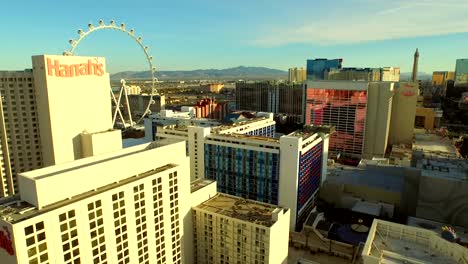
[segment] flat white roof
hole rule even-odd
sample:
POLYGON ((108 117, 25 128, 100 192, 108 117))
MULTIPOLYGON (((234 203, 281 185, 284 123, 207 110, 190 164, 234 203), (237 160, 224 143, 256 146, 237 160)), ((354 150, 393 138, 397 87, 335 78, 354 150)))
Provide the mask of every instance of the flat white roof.
POLYGON ((18 176, 19 186, 21 199, 39 208, 67 199, 128 178, 146 171, 150 171, 155 168, 182 161, 186 158, 185 151, 185 142, 181 141, 168 145, 163 145, 155 143, 144 144, 97 156, 82 159, 70 162, 23 173, 18 176))
POLYGON ((423 263, 446 264, 466 264, 468 260, 468 250, 460 245, 448 241, 442 238, 438 233, 420 228, 398 224, 377 219, 375 219, 370 230, 368 237, 362 252, 362 256, 364 260, 364 264, 371 263, 398 263, 419 264, 423 263))

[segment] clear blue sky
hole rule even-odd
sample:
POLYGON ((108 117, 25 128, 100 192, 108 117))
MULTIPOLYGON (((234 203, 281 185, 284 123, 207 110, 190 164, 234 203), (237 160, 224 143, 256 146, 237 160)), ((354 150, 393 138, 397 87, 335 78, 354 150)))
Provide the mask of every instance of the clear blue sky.
MULTIPOLYGON (((31 67, 31 55, 44 54, 60 54, 69 47, 68 39, 77 36, 77 28, 86 29, 89 22, 96 24, 101 17, 106 22, 113 18, 118 23, 123 22, 143 36, 144 43, 149 46, 158 70, 183 70, 245 66, 262 66, 284 70, 294 66, 305 66, 306 58, 343 58, 345 67, 365 67, 400 66, 403 72, 411 71, 413 51, 418 47, 420 51, 420 71, 429 72, 436 70, 454 70, 456 58, 468 58, 468 0, 395 0, 391 1, 375 0, 338 0, 322 1, 300 0, 291 1, 277 0, 262 1, 250 0, 226 1, 222 0, 176 1, 145 0, 141 1, 88 1, 48 1, 22 0, 3 4, 0 19, 0 70, 17 70, 31 67)), ((76 51, 77 55, 105 56, 108 60, 108 70, 112 73, 123 70, 139 70, 146 69, 144 58, 136 43, 122 32, 102 31, 91 35, 82 42, 76 51)))

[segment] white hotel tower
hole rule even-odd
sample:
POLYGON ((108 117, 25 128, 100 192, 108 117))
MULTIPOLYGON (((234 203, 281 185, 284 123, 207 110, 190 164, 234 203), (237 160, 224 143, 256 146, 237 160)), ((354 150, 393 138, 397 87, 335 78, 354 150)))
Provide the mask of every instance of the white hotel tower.
POLYGON ((184 256, 184 245, 190 252, 192 241, 183 242, 184 234, 183 219, 191 217, 190 204, 184 201, 190 200, 189 159, 185 155, 185 142, 179 142, 158 147, 152 143, 49 167, 25 173, 19 175, 20 194, 0 200, 0 264, 25 263, 169 263, 182 263, 184 256))
MULTIPOLYGON (((41 55, 32 57, 33 68, 31 73, 6 72, 0 73, 0 89, 2 93, 4 106, 0 116, 1 149, 0 196, 10 196, 0 200, 0 263, 182 263, 184 257, 190 259, 192 242, 184 243, 182 239, 189 239, 191 235, 184 236, 184 221, 191 218, 191 204, 181 202, 190 200, 190 185, 189 160, 185 154, 185 143, 172 141, 165 144, 148 144, 122 150, 121 130, 112 130, 112 118, 109 91, 109 74, 105 72, 105 58, 69 56, 41 55), (185 257, 183 249, 186 245, 189 249, 185 257), (46 168, 25 172, 42 166, 46 168)), ((192 229, 185 229, 186 234, 192 229)))

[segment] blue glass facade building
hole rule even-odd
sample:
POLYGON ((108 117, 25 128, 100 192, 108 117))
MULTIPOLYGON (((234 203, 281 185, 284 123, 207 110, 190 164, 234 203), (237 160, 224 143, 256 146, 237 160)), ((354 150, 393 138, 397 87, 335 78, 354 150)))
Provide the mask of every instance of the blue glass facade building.
POLYGON ((299 163, 298 187, 297 200, 297 206, 296 229, 300 230, 308 215, 310 210, 305 209, 305 211, 301 212, 302 209, 309 204, 309 202, 312 197, 320 187, 321 179, 322 167, 323 145, 323 141, 320 142, 306 152, 300 154, 299 163))
POLYGON ((334 59, 330 60, 326 59, 315 59, 313 60, 307 60, 307 80, 324 80, 325 78, 325 71, 332 69, 341 69, 342 67, 342 59, 334 59))
POLYGON ((225 146, 216 145, 207 143, 205 146, 205 178, 217 181, 217 191, 245 198, 278 205, 279 173, 279 154, 225 146))
POLYGON ((468 59, 458 59, 456 60, 455 79, 455 86, 468 87, 468 59))

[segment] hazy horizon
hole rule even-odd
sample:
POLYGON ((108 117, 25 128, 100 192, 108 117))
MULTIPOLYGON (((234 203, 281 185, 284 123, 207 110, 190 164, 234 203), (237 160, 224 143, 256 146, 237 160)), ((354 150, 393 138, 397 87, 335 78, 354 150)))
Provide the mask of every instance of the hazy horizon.
MULTIPOLYGON (((437 1, 433 0, 395 1, 350 0, 343 3, 298 0, 293 5, 284 1, 274 0, 264 3, 253 1, 222 2, 211 0, 167 2, 141 1, 133 3, 125 1, 95 1, 83 0, 78 6, 58 1, 38 2, 34 1, 10 2, 8 8, 16 12, 5 12, 0 19, 0 28, 5 38, 0 55, 0 70, 19 70, 31 67, 31 56, 39 54, 60 54, 69 48, 68 39, 78 37, 76 32, 80 28, 86 31, 88 22, 97 25, 101 17, 107 23, 113 18, 119 25, 122 21, 129 28, 135 28, 137 36, 143 35, 143 43, 148 46, 157 69, 168 70, 223 69, 241 65, 286 70, 291 67, 305 67, 306 59, 321 58, 343 58, 343 67, 400 67, 402 72, 411 72, 414 52, 417 47, 420 53, 419 71, 429 73, 436 71, 455 71, 455 59, 468 57, 468 19, 465 15, 468 11, 468 2, 457 0, 437 1)), ((108 58, 108 70, 113 73, 129 70, 141 71, 148 69, 143 53, 136 43, 122 32, 100 31, 89 35, 76 49, 76 55, 101 56, 108 58)))

